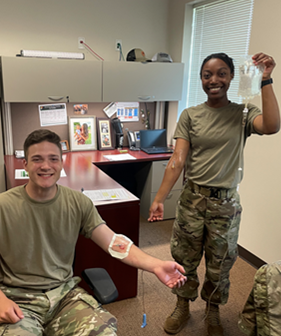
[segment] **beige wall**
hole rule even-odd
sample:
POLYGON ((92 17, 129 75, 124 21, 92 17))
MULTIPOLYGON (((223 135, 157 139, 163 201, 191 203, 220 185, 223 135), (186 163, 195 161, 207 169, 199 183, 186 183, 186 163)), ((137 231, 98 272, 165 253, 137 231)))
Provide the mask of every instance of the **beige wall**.
MULTIPOLYGON (((281 232, 281 214, 280 210, 281 192, 281 131, 277 134, 272 136, 252 136, 247 143, 245 151, 245 174, 244 179, 241 185, 241 198, 244 209, 243 214, 239 243, 248 250, 267 262, 270 262, 281 259, 281 246, 280 242, 281 232)), ((281 49, 278 38, 281 27, 280 15, 281 11, 281 4, 280 0, 255 0, 249 55, 262 51, 273 56, 276 61, 277 65, 273 73, 274 87, 275 93, 280 105, 281 101, 281 49)), ((253 102, 260 106, 262 101, 258 98, 253 102)))
POLYGON ((167 129, 168 139, 169 144, 175 144, 175 141, 173 140, 173 136, 177 122, 178 112, 183 110, 186 106, 186 100, 185 98, 187 90, 187 81, 186 79, 188 75, 189 58, 190 50, 185 48, 183 48, 183 44, 190 45, 191 41, 192 25, 192 5, 186 4, 191 1, 181 0, 174 0, 170 1, 169 12, 169 47, 170 53, 176 57, 175 61, 184 63, 184 76, 183 87, 182 91, 183 97, 182 101, 169 103, 168 125, 167 129))
MULTIPOLYGON (((21 49, 44 50, 72 52, 81 52, 78 48, 78 37, 84 37, 87 44, 97 53, 106 60, 110 61, 119 60, 118 53, 115 49, 115 39, 122 39, 124 58, 132 48, 141 48, 150 59, 155 53, 160 51, 167 52, 168 8, 169 0, 82 0, 50 0, 46 1, 28 0, 13 0, 9 1, 1 0, 0 21, 0 56, 14 56, 19 53, 21 49)), ((85 51, 86 59, 97 59, 87 51, 85 51)))

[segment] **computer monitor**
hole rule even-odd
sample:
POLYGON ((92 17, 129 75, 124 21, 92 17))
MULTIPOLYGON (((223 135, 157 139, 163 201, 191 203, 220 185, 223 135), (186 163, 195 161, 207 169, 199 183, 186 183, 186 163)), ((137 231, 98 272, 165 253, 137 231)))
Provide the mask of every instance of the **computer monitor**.
POLYGON ((153 130, 140 130, 140 147, 142 148, 161 147, 167 147, 167 140, 166 129, 157 129, 153 130))

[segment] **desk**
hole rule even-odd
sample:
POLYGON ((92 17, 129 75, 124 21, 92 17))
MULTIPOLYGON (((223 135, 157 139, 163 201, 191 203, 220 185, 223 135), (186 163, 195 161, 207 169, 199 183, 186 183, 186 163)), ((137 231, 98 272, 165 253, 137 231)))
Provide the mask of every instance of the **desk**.
MULTIPOLYGON (((91 190, 121 188, 122 186, 101 170, 97 165, 118 165, 128 163, 128 161, 110 161, 103 157, 104 155, 120 153, 116 150, 108 151, 95 151, 69 152, 63 154, 63 167, 67 176, 59 179, 58 184, 66 186, 79 191, 83 188, 91 190)), ((89 239, 79 235, 76 247, 76 253, 74 271, 74 275, 81 276, 81 272, 86 268, 99 267, 103 267, 108 271, 114 282, 119 292, 118 300, 134 297, 137 295, 137 269, 129 266, 111 257, 97 246, 89 239)), ((111 202, 109 201, 105 204, 96 204, 98 211, 109 227, 117 233, 122 233, 129 237, 137 246, 139 242, 139 226, 140 202, 138 198, 130 193, 130 199, 111 202)), ((28 179, 15 179, 15 169, 23 169, 22 159, 17 159, 12 155, 6 155, 5 160, 7 189, 27 183, 28 179)), ((137 159, 129 162, 148 162, 168 159, 172 154, 163 154, 149 155, 143 152, 127 151, 137 159)), ((87 290, 89 289, 83 280, 80 285, 87 290)))

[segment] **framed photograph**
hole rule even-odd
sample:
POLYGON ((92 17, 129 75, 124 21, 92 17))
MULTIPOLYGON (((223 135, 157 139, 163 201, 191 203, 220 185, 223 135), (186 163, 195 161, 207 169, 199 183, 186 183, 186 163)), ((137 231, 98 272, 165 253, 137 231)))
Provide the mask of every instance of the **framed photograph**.
POLYGON ((78 116, 69 116, 69 129, 70 151, 97 150, 96 120, 96 116, 80 115, 78 116))
POLYGON ((110 120, 111 119, 97 118, 97 130, 98 144, 99 150, 102 150, 113 149, 112 134, 112 130, 110 120))
POLYGON ((61 143, 62 151, 63 152, 69 151, 69 145, 67 140, 63 140, 59 143, 61 143))

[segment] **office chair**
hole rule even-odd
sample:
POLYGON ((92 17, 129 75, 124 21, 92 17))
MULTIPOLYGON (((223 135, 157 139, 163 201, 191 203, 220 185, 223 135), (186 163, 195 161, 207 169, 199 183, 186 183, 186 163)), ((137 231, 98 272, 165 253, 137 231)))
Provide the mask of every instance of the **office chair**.
POLYGON ((112 302, 116 300, 118 296, 118 291, 115 285, 110 276, 106 270, 102 268, 89 268, 91 269, 86 269, 82 272, 82 276, 85 281, 88 285, 93 291, 93 295, 97 301, 103 304, 107 304, 112 302))

